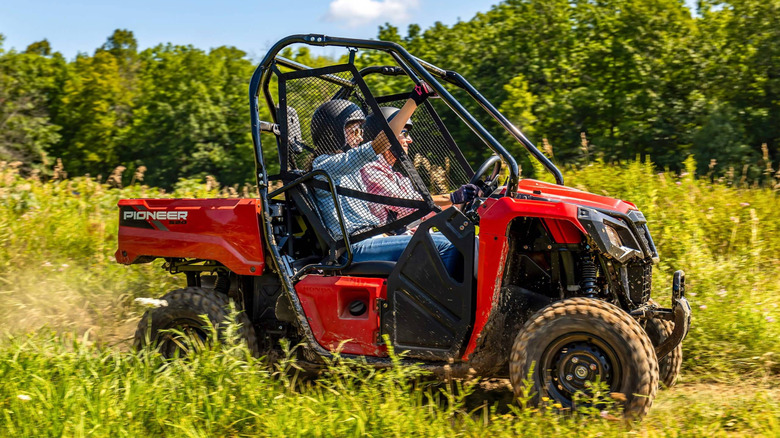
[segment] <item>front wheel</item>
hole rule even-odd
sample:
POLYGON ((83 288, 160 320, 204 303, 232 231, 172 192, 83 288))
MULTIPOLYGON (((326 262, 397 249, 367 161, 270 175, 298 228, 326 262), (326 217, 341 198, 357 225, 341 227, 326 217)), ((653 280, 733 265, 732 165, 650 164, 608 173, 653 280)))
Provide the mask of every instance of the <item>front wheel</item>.
MULTIPOLYGON (((148 344, 156 346, 162 355, 168 358, 186 354, 188 349, 187 341, 181 339, 171 330, 180 332, 197 341, 206 342, 209 331, 202 316, 206 315, 209 321, 217 330, 218 335, 222 338, 225 332, 225 325, 230 314, 229 301, 226 296, 199 288, 191 287, 183 289, 175 290, 165 295, 162 299, 167 305, 151 309, 144 314, 138 325, 134 339, 134 347, 138 351, 148 344)), ((237 333, 241 340, 246 342, 253 355, 258 356, 258 346, 254 329, 245 312, 239 312, 235 322, 239 325, 237 333)))
POLYGON ((610 392, 623 394, 615 397, 623 406, 625 416, 638 419, 646 415, 655 397, 659 376, 658 365, 653 346, 640 325, 623 310, 611 304, 591 298, 573 298, 557 302, 544 308, 531 317, 517 335, 512 348, 510 362, 510 377, 516 397, 524 396, 524 381, 530 375, 533 387, 530 402, 537 405, 542 397, 548 397, 566 408, 573 409, 575 396, 578 392, 588 394, 591 383, 599 380, 607 385, 610 392))

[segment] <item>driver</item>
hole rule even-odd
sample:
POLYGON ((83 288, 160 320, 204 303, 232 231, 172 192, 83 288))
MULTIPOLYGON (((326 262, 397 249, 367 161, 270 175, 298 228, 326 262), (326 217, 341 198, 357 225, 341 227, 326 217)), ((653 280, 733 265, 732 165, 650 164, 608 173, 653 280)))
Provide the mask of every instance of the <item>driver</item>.
MULTIPOLYGON (((367 192, 360 173, 361 168, 388 150, 391 144, 383 130, 373 140, 363 143, 362 126, 365 116, 358 106, 346 100, 335 99, 322 104, 313 115, 311 125, 312 135, 316 148, 312 168, 327 171, 336 186, 363 192, 367 192)), ((409 235, 377 236, 352 244, 353 262, 374 260, 379 261, 397 261, 411 239, 409 235)), ((342 209, 347 233, 352 234, 363 229, 370 229, 381 224, 379 218, 371 212, 368 201, 338 194, 342 209)), ((409 98, 389 124, 391 130, 396 136, 400 135, 406 122, 421 103, 434 93, 426 83, 420 82, 411 93, 409 98)), ((337 238, 341 237, 338 218, 331 194, 321 190, 315 190, 315 197, 318 209, 325 222, 333 231, 337 238)), ((458 259, 458 252, 451 242, 439 233, 432 233, 432 238, 448 272, 452 273, 458 259)))
MULTIPOLYGON (((407 199, 421 200, 422 198, 414 188, 410 179, 401 173, 393 170, 396 158, 389 149, 378 155, 376 159, 362 168, 360 172, 364 184, 369 193, 390 197, 401 197, 407 199)), ((454 204, 462 204, 474 199, 478 193, 478 187, 472 184, 465 184, 452 193, 432 196, 434 203, 443 209, 449 208, 454 204)), ((370 211, 379 218, 380 223, 386 223, 394 221, 414 212, 413 208, 374 203, 369 203, 370 211)), ((382 125, 377 114, 371 114, 365 122, 365 138, 375 138, 381 130, 382 125)), ((412 120, 408 119, 400 133, 398 140, 406 154, 409 146, 413 141, 411 136, 412 120)), ((397 107, 380 107, 381 115, 390 123, 400 111, 397 107)))

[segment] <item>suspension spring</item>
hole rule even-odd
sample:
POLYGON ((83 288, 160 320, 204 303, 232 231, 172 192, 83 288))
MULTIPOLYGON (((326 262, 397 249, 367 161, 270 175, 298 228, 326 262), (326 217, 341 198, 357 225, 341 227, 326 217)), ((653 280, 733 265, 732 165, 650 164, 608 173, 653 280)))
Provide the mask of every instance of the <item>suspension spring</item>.
POLYGON ((226 294, 229 292, 230 285, 230 281, 227 275, 218 275, 214 286, 214 290, 219 293, 226 294))
POLYGON ((581 260, 581 279, 580 283, 581 291, 586 295, 590 297, 597 295, 599 292, 596 281, 597 279, 597 267, 591 254, 585 253, 581 260))

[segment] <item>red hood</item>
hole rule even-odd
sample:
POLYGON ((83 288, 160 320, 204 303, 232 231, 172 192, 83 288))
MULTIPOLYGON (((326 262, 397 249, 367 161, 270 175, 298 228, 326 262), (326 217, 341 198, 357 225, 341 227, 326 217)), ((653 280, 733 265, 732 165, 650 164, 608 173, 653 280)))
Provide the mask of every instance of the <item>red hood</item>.
POLYGON ((518 189, 518 193, 530 195, 538 197, 591 207, 601 208, 620 212, 625 214, 630 210, 636 209, 636 206, 632 203, 609 197, 596 195, 591 193, 565 186, 557 185, 531 179, 524 179, 519 182, 518 189))

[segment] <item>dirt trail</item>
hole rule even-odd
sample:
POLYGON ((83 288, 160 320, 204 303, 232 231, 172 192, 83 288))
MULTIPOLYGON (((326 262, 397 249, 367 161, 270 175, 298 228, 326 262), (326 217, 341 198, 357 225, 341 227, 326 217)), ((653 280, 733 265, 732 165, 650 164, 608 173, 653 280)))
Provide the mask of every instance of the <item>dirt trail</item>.
POLYGON ((757 393, 765 393, 770 400, 780 400, 780 379, 760 381, 758 380, 735 383, 713 383, 703 382, 681 383, 670 389, 660 391, 656 399, 655 407, 663 406, 667 403, 673 405, 674 399, 683 398, 689 398, 693 400, 708 400, 718 404, 729 404, 730 402, 754 397, 757 393))
MULTIPOLYGON (((693 402, 710 401, 715 404, 727 405, 747 399, 752 399, 757 393, 764 393, 771 400, 780 400, 780 380, 774 380, 741 382, 737 384, 729 383, 715 383, 701 382, 681 383, 670 389, 660 390, 657 395, 651 412, 672 409, 680 404, 680 399, 687 399, 693 402)), ((487 379, 479 382, 472 395, 467 398, 467 407, 471 409, 486 405, 490 406, 497 404, 498 412, 508 412, 508 406, 513 403, 513 393, 508 379, 487 379)))

